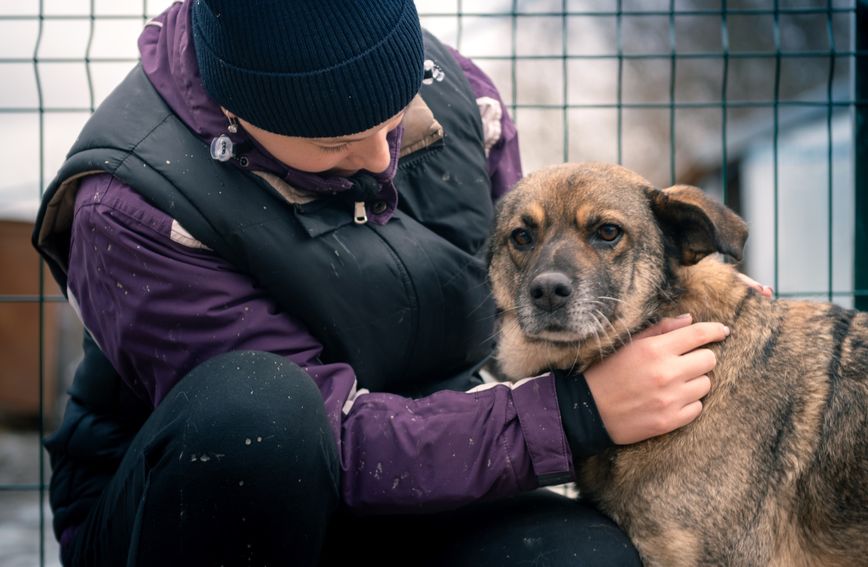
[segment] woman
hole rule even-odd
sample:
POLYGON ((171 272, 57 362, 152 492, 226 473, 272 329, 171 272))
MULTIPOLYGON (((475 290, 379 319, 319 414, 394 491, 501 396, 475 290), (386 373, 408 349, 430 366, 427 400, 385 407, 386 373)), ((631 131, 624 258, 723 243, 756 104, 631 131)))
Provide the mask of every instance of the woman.
POLYGON ((491 353, 494 317, 482 259, 495 201, 521 174, 515 130, 491 81, 467 59, 421 31, 412 0, 311 0, 289 3, 201 0, 175 5, 147 24, 139 42, 142 61, 91 117, 46 195, 33 238, 89 332, 63 424, 46 443, 53 461, 51 501, 64 564, 305 565, 367 559, 389 564, 502 565, 532 560, 539 564, 626 564, 637 562, 635 551, 615 525, 591 508, 536 488, 571 480, 574 460, 616 443, 630 443, 678 428, 698 416, 715 358, 701 345, 723 339, 727 330, 716 322, 691 325, 689 316, 663 322, 584 375, 547 374, 513 386, 482 383, 479 372, 491 353))

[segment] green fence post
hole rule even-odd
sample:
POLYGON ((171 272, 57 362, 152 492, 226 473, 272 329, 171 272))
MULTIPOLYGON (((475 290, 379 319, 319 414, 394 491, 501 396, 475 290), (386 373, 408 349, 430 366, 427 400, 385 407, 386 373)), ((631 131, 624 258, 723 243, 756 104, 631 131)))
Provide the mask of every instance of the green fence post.
POLYGON ((868 310, 868 275, 868 103, 868 54, 868 0, 857 0, 856 9, 855 42, 856 47, 854 77, 855 88, 854 105, 854 189, 855 234, 854 251, 854 304, 857 309, 868 310))

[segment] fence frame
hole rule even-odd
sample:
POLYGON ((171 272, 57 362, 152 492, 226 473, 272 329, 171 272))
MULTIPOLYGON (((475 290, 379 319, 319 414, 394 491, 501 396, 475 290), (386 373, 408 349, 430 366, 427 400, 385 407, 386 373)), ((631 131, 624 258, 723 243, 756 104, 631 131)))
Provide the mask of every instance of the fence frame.
MULTIPOLYGON (((781 109, 793 106, 818 106, 826 109, 829 146, 829 198, 831 203, 832 171, 831 162, 832 116, 835 110, 844 107, 852 111, 855 224, 854 302, 857 309, 868 310, 868 0, 852 0, 852 6, 837 6, 829 0, 825 7, 780 7, 780 0, 771 0, 773 6, 761 8, 730 8, 727 0, 720 0, 720 9, 676 9, 676 0, 670 0, 667 10, 624 10, 624 0, 612 0, 615 8, 608 10, 570 10, 568 0, 562 0, 560 11, 528 11, 520 9, 520 0, 512 0, 511 10, 497 13, 463 11, 463 0, 456 0, 457 11, 448 13, 421 13, 423 18, 458 18, 457 46, 460 50, 464 37, 463 18, 508 17, 512 19, 512 51, 510 55, 477 57, 478 61, 507 61, 511 63, 511 84, 500 87, 510 90, 510 110, 520 129, 522 113, 528 109, 560 110, 563 117, 563 160, 569 159, 570 148, 569 112, 575 109, 611 109, 617 112, 617 162, 623 161, 624 111, 632 109, 668 109, 670 125, 670 175, 676 181, 676 110, 688 108, 719 108, 721 112, 721 185, 726 189, 731 174, 728 170, 728 112, 735 108, 764 107, 774 110, 774 157, 775 224, 777 228, 779 114, 781 109), (781 100, 779 96, 781 65, 786 58, 830 57, 832 62, 827 84, 828 94, 825 102, 804 102, 781 100), (614 60, 617 65, 617 85, 615 99, 607 104, 568 103, 568 76, 570 60, 614 60), (517 102, 519 87, 516 69, 517 61, 560 60, 564 79, 562 104, 521 104, 517 102), (668 61, 672 73, 667 101, 650 103, 625 103, 623 84, 625 62, 649 60, 668 61), (720 102, 683 102, 676 99, 675 72, 679 63, 688 60, 722 60, 723 76, 720 102), (731 62, 738 59, 772 58, 775 62, 774 98, 761 101, 732 100, 726 96, 731 62), (568 18, 579 16, 593 18, 615 18, 615 52, 585 55, 568 53, 568 18), (516 48, 517 26, 521 18, 561 17, 563 42, 561 54, 537 56, 518 55, 516 48), (782 47, 780 19, 782 15, 826 15, 830 44, 828 50, 785 51, 782 47), (677 49, 675 33, 676 18, 684 16, 719 16, 722 41, 721 51, 686 53, 677 49), (774 50, 759 52, 731 51, 729 44, 729 23, 732 16, 771 16, 774 21, 774 50), (627 18, 668 17, 669 49, 652 53, 627 53, 624 48, 623 25, 627 18), (848 59, 851 64, 852 95, 849 100, 835 100, 832 95, 836 59, 848 59), (852 22, 851 45, 843 49, 836 45, 831 31, 832 17, 849 13, 852 22)), ((95 0, 90 0, 90 14, 46 14, 43 0, 39 0, 38 14, 0 16, 0 21, 36 21, 38 28, 32 57, 6 57, 0 52, 0 64, 32 64, 37 93, 37 107, 0 107, 0 116, 16 113, 37 114, 39 133, 38 177, 39 192, 45 188, 45 115, 52 113, 92 113, 96 103, 91 66, 96 63, 134 63, 135 59, 120 57, 95 57, 91 56, 95 23, 99 20, 146 21, 151 15, 147 0, 142 0, 142 14, 101 16, 95 13, 95 0), (40 66, 44 64, 83 62, 87 76, 89 105, 63 108, 45 106, 40 66), (39 57, 46 21, 89 21, 90 32, 84 57, 39 57)), ((11 492, 38 492, 40 512, 46 507, 45 451, 39 450, 39 477, 28 483, 0 484, 0 494, 11 492)), ((0 295, 0 309, 4 303, 38 303, 40 321, 44 323, 46 306, 53 302, 64 302, 63 296, 41 293, 37 295, 0 295)), ((39 332, 39 438, 46 435, 45 394, 45 374, 45 333, 39 332)), ((46 519, 41 512, 38 532, 40 565, 45 563, 46 519)), ((829 299, 833 299, 831 255, 833 243, 829 237, 829 299)), ((39 266, 39 289, 46 289, 46 271, 39 266)))

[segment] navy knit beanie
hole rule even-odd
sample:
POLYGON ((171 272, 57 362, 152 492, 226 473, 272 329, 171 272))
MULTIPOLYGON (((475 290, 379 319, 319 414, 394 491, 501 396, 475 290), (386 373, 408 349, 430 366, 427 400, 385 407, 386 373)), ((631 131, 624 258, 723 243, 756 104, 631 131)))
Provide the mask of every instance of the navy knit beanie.
POLYGON ((357 133, 382 123, 402 110, 417 93, 422 81, 424 52, 421 28, 413 0, 191 0, 193 37, 201 78, 208 94, 223 107, 258 127, 277 134, 306 137, 332 137, 357 133))

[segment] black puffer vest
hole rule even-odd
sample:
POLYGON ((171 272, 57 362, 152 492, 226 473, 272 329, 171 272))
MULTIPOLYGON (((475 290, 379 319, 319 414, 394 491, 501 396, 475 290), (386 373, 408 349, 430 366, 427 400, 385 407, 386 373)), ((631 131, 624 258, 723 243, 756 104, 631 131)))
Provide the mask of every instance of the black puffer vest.
MULTIPOLYGON (((438 40, 426 35, 426 54, 446 72, 444 81, 423 86, 420 94, 446 132, 442 141, 402 158, 394 182, 399 191, 399 209, 386 225, 353 223, 353 203, 361 192, 320 199, 304 205, 291 204, 260 177, 210 158, 207 146, 173 115, 138 66, 97 110, 83 130, 58 175, 46 191, 33 239, 61 286, 65 290, 71 213, 77 177, 107 170, 183 225, 192 235, 253 278, 274 297, 284 311, 302 320, 324 346, 322 362, 347 361, 354 369, 361 387, 415 396, 442 389, 465 389, 479 383, 476 371, 490 353, 494 310, 487 285, 482 251, 493 216, 481 125, 475 98, 460 67, 438 40)), ((148 412, 129 392, 91 341, 87 339, 84 360, 71 390, 71 401, 60 430, 46 442, 54 470, 51 495, 56 531, 80 521, 148 412)))

